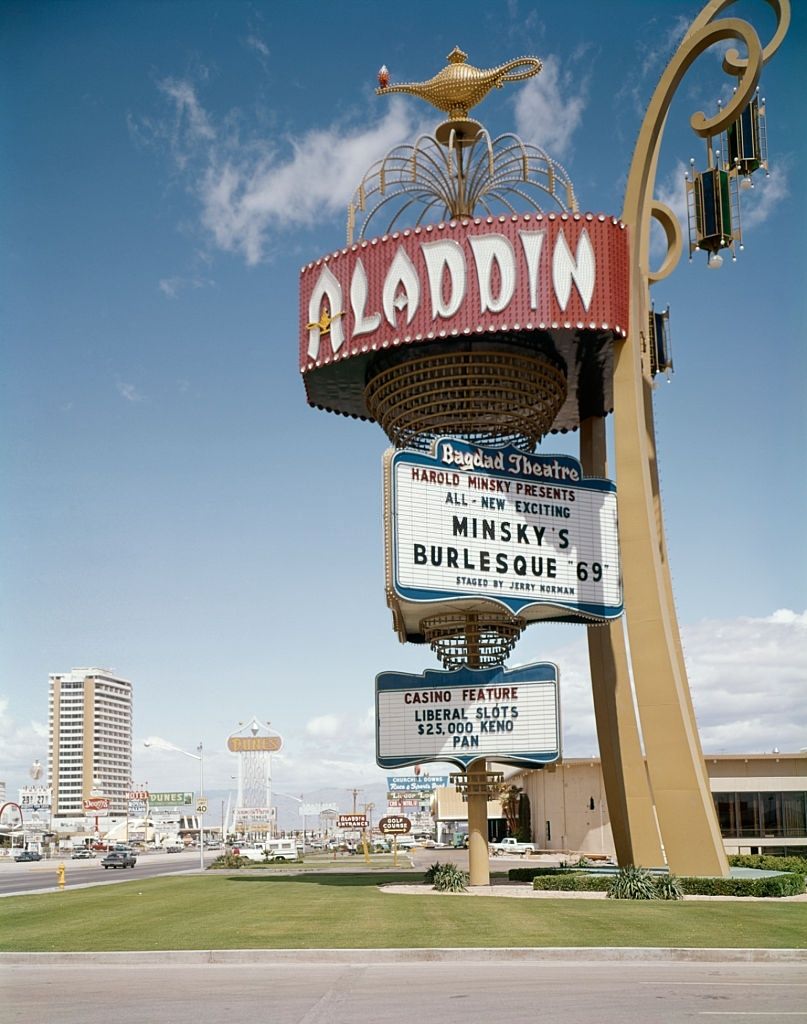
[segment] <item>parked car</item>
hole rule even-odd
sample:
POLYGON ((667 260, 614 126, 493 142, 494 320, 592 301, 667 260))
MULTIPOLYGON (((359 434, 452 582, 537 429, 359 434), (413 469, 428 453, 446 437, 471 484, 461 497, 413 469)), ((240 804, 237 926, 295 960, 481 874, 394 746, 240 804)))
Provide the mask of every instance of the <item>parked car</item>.
POLYGON ((489 848, 490 852, 496 855, 514 854, 518 855, 525 856, 537 853, 537 848, 534 843, 526 842, 520 842, 514 837, 506 837, 500 841, 489 844, 489 848))
POLYGON ((30 862, 42 860, 42 855, 36 851, 28 850, 24 850, 14 857, 15 862, 30 862))
POLYGON ((133 853, 126 851, 113 851, 108 852, 101 862, 104 869, 120 867, 124 869, 128 867, 134 868, 136 863, 136 857, 133 853))
POLYGON ((71 856, 72 859, 93 859, 95 855, 93 851, 86 847, 79 847, 74 849, 71 856))

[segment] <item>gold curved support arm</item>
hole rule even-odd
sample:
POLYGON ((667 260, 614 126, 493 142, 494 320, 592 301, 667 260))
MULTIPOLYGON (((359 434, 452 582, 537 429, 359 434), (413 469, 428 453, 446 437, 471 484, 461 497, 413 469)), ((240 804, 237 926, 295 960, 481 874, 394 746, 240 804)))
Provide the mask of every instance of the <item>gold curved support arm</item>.
POLYGON ((751 98, 757 86, 762 67, 762 48, 753 26, 739 19, 708 20, 722 6, 727 6, 729 0, 716 0, 704 9, 693 28, 688 32, 662 75, 649 104, 639 135, 629 171, 622 217, 634 233, 634 270, 648 280, 649 224, 654 201, 652 195, 663 130, 670 104, 683 77, 698 57, 713 44, 726 39, 739 39, 746 45, 748 52, 748 66, 741 72, 736 90, 730 102, 714 118, 708 118, 701 112, 694 113, 690 121, 693 131, 704 137, 716 134, 728 127, 739 115, 751 98))
POLYGON ((657 221, 664 231, 667 243, 667 252, 658 270, 648 272, 648 282, 652 284, 667 277, 677 265, 680 258, 683 246, 681 228, 677 217, 669 207, 655 200, 651 209, 651 217, 657 221))
MULTIPOLYGON (((731 38, 742 39, 747 48, 748 58, 746 67, 738 72, 739 80, 736 90, 728 104, 715 117, 709 118, 701 111, 694 113, 690 119, 691 128, 702 138, 714 136, 724 130, 738 118, 752 97, 757 86, 763 65, 761 44, 753 27, 739 19, 726 19, 711 23, 701 32, 711 40, 707 45, 731 38)), ((728 59, 733 55, 738 56, 738 51, 733 49, 728 51, 724 60, 724 69, 728 59)), ((698 47, 693 58, 699 55, 705 47, 698 47)), ((693 44, 699 39, 699 33, 692 37, 693 44)))
POLYGON ((641 128, 628 175, 622 218, 631 232, 631 306, 629 339, 615 347, 614 390, 614 434, 620 517, 619 526, 626 618, 634 687, 657 818, 670 870, 681 873, 727 875, 728 867, 708 781, 687 676, 673 594, 663 520, 651 382, 642 358, 650 308, 648 286, 670 273, 681 254, 680 226, 671 211, 653 198, 662 134, 673 96, 689 67, 709 46, 726 39, 736 39, 748 49, 743 62, 732 49, 724 64, 737 78, 737 89, 729 105, 712 119, 699 112, 690 121, 698 135, 713 136, 734 122, 754 94, 764 61, 778 48, 789 21, 787 0, 767 0, 781 18, 776 34, 764 52, 752 25, 738 19, 711 20, 732 1, 713 0, 704 7, 661 76, 641 128), (649 269, 649 238, 651 219, 659 222, 667 237, 667 252, 657 270, 649 269))
MULTIPOLYGON (((777 19, 777 27, 769 42, 762 50, 762 60, 764 65, 777 52, 789 28, 791 17, 790 0, 765 0, 772 9, 777 19)), ((723 11, 737 2, 737 0, 711 0, 691 24, 690 31, 696 31, 705 25, 723 11)), ((743 73, 748 65, 748 60, 740 57, 736 50, 729 50, 723 60, 723 68, 726 73, 737 76, 743 73)))

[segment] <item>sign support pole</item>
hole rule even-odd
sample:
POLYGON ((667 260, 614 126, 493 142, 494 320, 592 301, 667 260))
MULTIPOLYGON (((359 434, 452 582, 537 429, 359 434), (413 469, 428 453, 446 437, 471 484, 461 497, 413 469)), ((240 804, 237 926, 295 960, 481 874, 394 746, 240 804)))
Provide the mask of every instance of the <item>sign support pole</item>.
MULTIPOLYGON (((467 771, 468 788, 467 793, 469 848, 469 881, 471 886, 486 886, 490 884, 487 806, 487 763, 484 758, 468 766, 467 771)), ((468 633, 468 666, 472 668, 480 668, 480 657, 478 639, 472 628, 468 633)))
POLYGON ((488 800, 487 787, 487 764, 485 758, 470 764, 467 770, 468 792, 467 796, 469 841, 469 873, 471 886, 485 886, 490 884, 487 804, 488 800))
MULTIPOLYGON (((589 656, 597 731, 606 796, 618 863, 651 866, 663 865, 664 859, 654 815, 653 800, 646 771, 634 705, 622 619, 587 628, 589 656)), ((605 424, 601 417, 590 417, 581 423, 580 434, 581 465, 588 476, 607 476, 607 464, 605 424)))

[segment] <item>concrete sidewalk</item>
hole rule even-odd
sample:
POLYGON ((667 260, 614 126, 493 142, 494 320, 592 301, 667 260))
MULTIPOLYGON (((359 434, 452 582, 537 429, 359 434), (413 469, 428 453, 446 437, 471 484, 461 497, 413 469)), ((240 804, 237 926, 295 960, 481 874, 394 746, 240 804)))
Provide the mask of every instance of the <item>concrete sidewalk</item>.
POLYGON ((454 947, 450 948, 356 949, 259 949, 237 950, 123 951, 57 953, 0 953, 0 966, 19 964, 66 965, 72 964, 135 965, 266 964, 290 963, 377 964, 437 962, 534 962, 557 961, 598 962, 617 961, 630 962, 807 963, 807 949, 776 949, 616 947, 454 947))

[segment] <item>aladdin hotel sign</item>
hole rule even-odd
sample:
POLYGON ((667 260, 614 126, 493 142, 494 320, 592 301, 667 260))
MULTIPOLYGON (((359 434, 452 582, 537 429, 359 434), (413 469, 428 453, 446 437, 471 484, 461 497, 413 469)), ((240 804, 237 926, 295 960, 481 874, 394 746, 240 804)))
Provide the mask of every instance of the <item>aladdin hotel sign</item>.
MULTIPOLYGON (((351 415, 368 417, 363 396, 365 363, 372 353, 398 346, 437 340, 471 338, 499 332, 548 332, 558 344, 560 353, 583 331, 623 338, 628 327, 628 234, 622 221, 601 214, 555 213, 460 219, 408 229, 353 244, 302 267, 300 293, 300 363, 310 404, 351 415)), ((570 385, 575 371, 574 353, 566 349, 570 385)))

